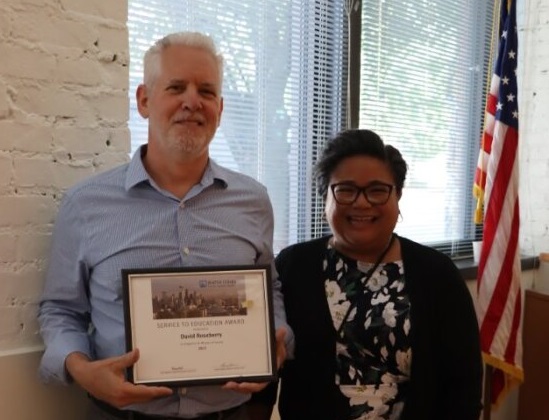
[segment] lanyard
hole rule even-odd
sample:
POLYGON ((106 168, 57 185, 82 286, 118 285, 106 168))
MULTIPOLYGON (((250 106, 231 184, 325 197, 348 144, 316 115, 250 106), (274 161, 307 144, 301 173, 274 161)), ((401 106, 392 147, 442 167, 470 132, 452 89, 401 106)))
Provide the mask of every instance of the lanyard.
MULTIPOLYGON (((361 283, 366 284, 372 276, 387 254, 391 247, 394 241, 396 235, 392 234, 391 238, 388 244, 373 266, 365 273, 364 277, 360 277, 364 279, 361 283)), ((342 330, 349 316, 351 311, 353 310, 356 305, 358 301, 358 297, 352 301, 343 318, 337 331, 338 336, 342 338, 342 330)))

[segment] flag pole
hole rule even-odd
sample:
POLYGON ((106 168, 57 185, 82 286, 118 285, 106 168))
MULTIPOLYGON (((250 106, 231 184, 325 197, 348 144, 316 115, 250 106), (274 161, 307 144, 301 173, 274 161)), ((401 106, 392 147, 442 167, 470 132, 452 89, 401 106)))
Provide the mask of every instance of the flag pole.
POLYGON ((484 383, 483 402, 483 420, 491 420, 491 405, 492 407, 491 399, 492 395, 491 394, 492 381, 491 380, 493 371, 493 367, 490 365, 485 363, 484 383))

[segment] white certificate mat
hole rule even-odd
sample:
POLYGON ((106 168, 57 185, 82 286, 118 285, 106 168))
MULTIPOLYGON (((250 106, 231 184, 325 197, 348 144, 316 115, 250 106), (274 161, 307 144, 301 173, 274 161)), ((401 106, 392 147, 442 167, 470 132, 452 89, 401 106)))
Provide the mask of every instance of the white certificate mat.
POLYGON ((127 350, 138 348, 140 352, 140 359, 128 372, 129 380, 137 384, 146 384, 182 386, 233 381, 260 382, 273 380, 276 376, 276 362, 270 266, 230 266, 226 267, 200 267, 169 269, 122 269, 127 350))

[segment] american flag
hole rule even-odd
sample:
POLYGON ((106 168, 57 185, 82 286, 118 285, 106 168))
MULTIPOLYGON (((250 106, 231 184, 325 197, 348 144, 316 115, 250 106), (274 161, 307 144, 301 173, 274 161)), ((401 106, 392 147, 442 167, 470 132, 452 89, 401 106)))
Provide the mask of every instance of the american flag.
POLYGON ((478 296, 477 305, 477 314, 480 326, 481 346, 485 363, 493 367, 491 402, 497 404, 511 387, 523 382, 522 357, 522 339, 520 265, 518 242, 519 232, 518 169, 518 140, 517 55, 516 0, 503 1, 501 7, 499 49, 486 106, 485 125, 475 177, 474 194, 478 201, 475 222, 484 222, 483 241, 478 268, 477 285, 478 296))

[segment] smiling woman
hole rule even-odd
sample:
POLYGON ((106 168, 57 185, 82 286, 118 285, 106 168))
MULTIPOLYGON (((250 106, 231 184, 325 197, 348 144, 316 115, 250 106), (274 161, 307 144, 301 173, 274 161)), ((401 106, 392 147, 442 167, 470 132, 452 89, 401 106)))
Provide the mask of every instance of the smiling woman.
POLYGON ((376 158, 365 155, 356 155, 342 158, 332 171, 330 177, 331 188, 330 193, 326 195, 326 204, 325 208, 326 218, 333 232, 333 243, 335 248, 358 260, 374 262, 383 250, 391 237, 398 218, 398 201, 400 197, 400 192, 391 195, 393 180, 393 176, 389 166, 376 158), (341 196, 341 188, 344 184, 344 198, 348 198, 349 185, 354 188, 355 200, 342 202, 337 198, 341 196), (361 188, 357 185, 366 185, 364 192, 370 191, 368 194, 359 194, 361 188), (367 195, 373 195, 378 201, 374 205, 367 195), (379 190, 380 184, 385 185, 380 195, 379 190))
MULTIPOLYGON (((281 281, 288 321, 295 334, 295 359, 286 361, 281 372, 279 409, 282 420, 300 418, 320 418, 330 420, 376 419, 477 420, 480 414, 482 370, 477 322, 470 293, 453 262, 445 254, 394 234, 408 166, 397 149, 384 143, 378 135, 368 130, 348 130, 340 133, 327 144, 316 166, 317 191, 325 199, 325 215, 332 234, 318 239, 293 245, 283 250, 276 259, 276 267, 281 281)), ((270 404, 276 395, 275 385, 252 399, 258 404, 270 404)))
POLYGON ((391 146, 384 146, 375 133, 365 130, 354 130, 340 133, 333 141, 328 143, 316 168, 318 190, 325 200, 325 215, 333 234, 334 247, 359 260, 374 262, 386 246, 392 236, 399 213, 398 203, 401 197, 407 170, 406 165, 399 152, 391 146))

